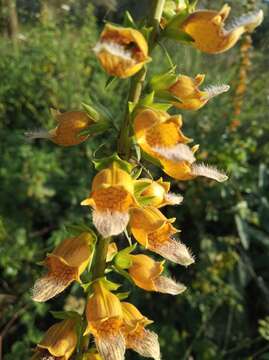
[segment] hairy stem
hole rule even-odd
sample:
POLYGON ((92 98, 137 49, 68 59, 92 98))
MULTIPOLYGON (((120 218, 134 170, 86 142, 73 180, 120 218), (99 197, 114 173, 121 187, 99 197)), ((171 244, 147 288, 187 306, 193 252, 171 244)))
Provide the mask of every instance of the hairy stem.
POLYGON ((99 278, 104 276, 104 272, 106 267, 106 260, 109 243, 111 238, 104 238, 100 237, 98 240, 96 247, 95 254, 95 260, 94 264, 92 268, 93 280, 95 280, 99 278))

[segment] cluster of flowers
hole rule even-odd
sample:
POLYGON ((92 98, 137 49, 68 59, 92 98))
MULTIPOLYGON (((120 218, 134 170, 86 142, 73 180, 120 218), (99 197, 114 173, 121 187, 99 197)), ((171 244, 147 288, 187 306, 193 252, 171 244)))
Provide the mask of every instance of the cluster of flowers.
MULTIPOLYGON (((179 230, 173 226, 175 219, 167 219, 160 209, 168 205, 179 205, 183 199, 181 195, 170 192, 170 182, 141 177, 142 168, 138 169, 132 159, 124 160, 115 154, 98 162, 97 173, 94 178, 89 196, 81 204, 92 208, 92 221, 99 235, 90 230, 64 240, 43 260, 48 272, 35 282, 32 299, 39 302, 47 301, 63 291, 75 281, 81 284, 87 295, 87 300, 84 319, 79 314, 67 313, 62 321, 52 326, 38 345, 32 359, 50 360, 55 359, 68 360, 74 353, 82 337, 94 336, 96 346, 79 354, 82 360, 123 360, 126 349, 132 349, 145 357, 160 359, 160 351, 157 334, 145 328, 153 322, 140 313, 134 305, 125 301, 121 293, 117 293, 118 285, 106 279, 106 274, 92 277, 92 281, 86 285, 81 279, 82 272, 94 273, 94 267, 105 253, 104 268, 122 273, 143 290, 176 295, 182 293, 187 287, 163 275, 164 261, 159 262, 144 253, 134 252, 135 244, 119 250, 112 237, 122 233, 131 234, 141 247, 177 264, 188 266, 195 261, 188 248, 175 237, 179 230), (105 240, 106 248, 102 254, 98 253, 98 243, 105 240)), ((143 156, 157 164, 173 179, 184 181, 201 176, 222 182, 228 177, 215 168, 196 161, 195 155, 199 147, 188 145, 192 140, 182 133, 182 115, 171 115, 154 101, 154 97, 169 100, 171 106, 179 109, 198 110, 213 97, 228 90, 230 86, 224 85, 199 88, 206 76, 199 74, 194 78, 175 73, 173 69, 166 73, 152 77, 150 83, 154 96, 150 96, 151 101, 138 102, 129 115, 136 146, 140 147, 143 156)), ((191 2, 183 8, 178 8, 175 1, 167 1, 161 24, 161 34, 184 41, 188 39, 193 46, 207 53, 220 53, 232 47, 244 32, 253 30, 263 19, 260 11, 241 17, 228 29, 223 25, 231 9, 226 4, 220 11, 194 10, 191 2)), ((139 72, 150 59, 147 41, 141 31, 130 27, 125 28, 107 24, 94 50, 101 64, 108 74, 122 78, 129 77, 139 72)), ((90 106, 85 106, 85 111, 78 111, 62 113, 53 111, 53 115, 58 123, 56 128, 47 132, 41 131, 29 134, 33 138, 44 137, 61 146, 73 146, 85 141, 93 134, 106 131, 109 125, 104 116, 90 106)))

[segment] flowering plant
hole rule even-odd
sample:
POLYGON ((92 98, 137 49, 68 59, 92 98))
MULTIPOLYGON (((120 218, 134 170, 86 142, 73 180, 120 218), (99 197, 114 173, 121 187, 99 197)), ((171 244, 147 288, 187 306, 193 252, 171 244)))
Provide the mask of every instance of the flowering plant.
MULTIPOLYGON (((197 1, 153 0, 151 16, 147 22, 138 26, 128 13, 124 25, 106 24, 98 42, 93 50, 104 70, 112 77, 130 78, 130 88, 124 117, 118 134, 117 151, 101 159, 93 159, 96 171, 89 194, 80 204, 91 208, 92 224, 77 226, 77 235, 64 239, 42 263, 49 271, 35 282, 32 300, 40 302, 46 301, 62 292, 73 282, 78 282, 85 292, 86 304, 83 315, 73 311, 67 311, 56 314, 62 321, 49 328, 43 339, 37 346, 32 359, 81 359, 123 360, 127 349, 132 349, 142 356, 159 360, 161 356, 158 336, 147 328, 152 322, 133 305, 125 301, 129 294, 117 291, 121 285, 110 281, 110 275, 115 272, 127 278, 131 283, 147 291, 177 295, 187 290, 185 285, 163 275, 166 260, 186 266, 194 264, 194 258, 187 246, 178 240, 179 231, 173 224, 176 219, 166 218, 160 209, 165 206, 178 206, 183 200, 181 195, 170 192, 170 182, 162 179, 153 179, 143 163, 144 158, 162 169, 165 174, 176 180, 185 181, 201 176, 220 182, 227 180, 227 175, 214 167, 195 160, 199 145, 189 145, 193 141, 182 132, 183 120, 181 114, 172 115, 169 111, 173 108, 195 111, 206 105, 213 97, 229 90, 228 84, 200 88, 205 76, 199 73, 194 79, 184 74, 178 74, 174 66, 165 73, 148 78, 147 69, 154 54, 153 50, 166 38, 194 47, 203 52, 211 54, 224 52, 233 47, 243 33, 252 31, 261 23, 263 15, 260 10, 240 17, 230 28, 224 27, 231 8, 225 4, 220 11, 196 10, 197 1), (126 245, 120 248, 116 238, 122 234, 126 237, 126 245), (165 260, 155 261, 149 253, 156 253, 165 260), (147 256, 140 251, 149 251, 147 256), (141 246, 136 251, 137 243, 141 246), (94 345, 89 341, 94 338, 94 345)), ((61 113, 53 109, 52 114, 58 123, 54 130, 27 133, 30 138, 45 138, 60 146, 74 146, 89 140, 95 135, 109 131, 112 125, 110 116, 98 106, 83 104, 83 111, 70 111, 61 113)))

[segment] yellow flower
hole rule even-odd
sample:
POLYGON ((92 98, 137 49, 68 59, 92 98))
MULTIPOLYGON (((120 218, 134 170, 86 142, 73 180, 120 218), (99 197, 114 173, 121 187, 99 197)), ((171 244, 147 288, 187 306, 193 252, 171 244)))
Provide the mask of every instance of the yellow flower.
POLYGON ((150 61, 150 57, 148 57, 148 45, 143 35, 138 31, 134 29, 115 26, 107 23, 101 35, 99 42, 95 45, 94 51, 98 58, 101 64, 108 74, 122 78, 130 77, 139 71, 143 67, 146 62, 150 61))
POLYGON ((86 268, 91 258, 92 252, 93 237, 88 233, 83 233, 77 237, 69 238, 60 243, 50 255, 49 253, 44 261, 44 265, 48 268, 48 273, 35 282, 33 290, 33 300, 40 302, 43 302, 48 300, 65 290, 73 281, 80 281, 80 276, 86 268))
POLYGON ((129 219, 129 211, 130 207, 135 206, 134 191, 134 183, 132 177, 118 166, 116 162, 113 162, 110 167, 100 171, 95 177, 92 184, 92 190, 88 198, 82 201, 81 205, 84 205, 93 207, 93 222, 98 231, 103 237, 107 237, 120 234, 127 226, 129 219))
POLYGON ((178 75, 176 82, 169 87, 169 92, 181 100, 173 103, 176 108, 188 110, 197 110, 204 106, 210 99, 220 94, 229 90, 229 85, 210 86, 200 91, 199 86, 204 82, 205 75, 199 73, 194 79, 185 75, 178 75))
POLYGON ((56 127, 50 131, 40 130, 39 131, 27 132, 25 135, 31 139, 42 138, 48 139, 55 143, 55 144, 67 147, 79 144, 85 141, 89 136, 79 136, 79 133, 94 124, 94 121, 88 116, 86 112, 80 111, 73 111, 61 113, 56 111, 54 112, 54 116, 58 123, 56 127))
POLYGON ((148 357, 152 358, 156 360, 160 360, 160 349, 157 334, 144 328, 153 322, 141 314, 137 308, 133 305, 127 302, 122 302, 123 318, 123 322, 122 331, 124 335, 126 343, 126 348, 129 348, 135 351, 139 354, 144 357, 148 357))
POLYGON ((128 269, 129 274, 137 286, 145 290, 150 291, 154 291, 173 295, 177 295, 181 293, 187 289, 183 284, 177 283, 171 279, 167 277, 161 275, 164 269, 163 262, 157 262, 148 256, 140 254, 138 255, 130 255, 130 259, 132 264, 128 269))
MULTIPOLYGON (((179 145, 180 146, 191 141, 192 140, 188 138, 181 132, 182 122, 182 118, 180 115, 172 116, 165 112, 146 108, 139 111, 135 117, 134 122, 134 130, 137 143, 140 145, 144 152, 155 158, 160 159, 163 157, 159 154, 164 148, 168 151, 175 151, 179 145)), ((191 159, 193 158, 192 153, 190 153, 191 159)))
POLYGON ((235 45, 243 33, 253 31, 256 27, 260 25, 263 19, 263 14, 262 10, 257 11, 241 16, 232 23, 230 27, 225 27, 225 22, 230 12, 231 8, 226 3, 220 11, 204 10, 199 10, 192 13, 187 18, 182 24, 180 28, 182 30, 186 33, 191 36, 194 41, 193 46, 206 53, 212 53, 210 54, 220 53, 226 51, 235 45))
POLYGON ((182 120, 181 116, 171 116, 164 112, 156 111, 152 109, 144 109, 137 114, 134 120, 134 129, 137 142, 140 145, 144 152, 159 160, 165 173, 178 180, 189 180, 198 176, 202 176, 210 178, 220 182, 227 180, 227 176, 213 167, 202 164, 197 164, 194 154, 197 150, 198 146, 190 148, 185 144, 192 140, 184 136, 180 129, 182 126, 182 120))
POLYGON ((120 300, 108 290, 104 286, 101 281, 96 281, 93 286, 93 293, 87 303, 86 311, 87 325, 85 335, 90 333, 94 336, 97 349, 101 356, 105 360, 123 360, 125 351, 125 340, 120 330, 122 326, 122 317, 123 315, 120 300))
POLYGON ((55 324, 49 328, 41 342, 37 346, 36 352, 32 358, 32 360, 40 359, 41 360, 46 359, 51 360, 55 359, 64 360, 68 360, 73 353, 75 349, 77 344, 76 323, 75 319, 67 319, 55 324))
POLYGON ((180 205, 184 198, 180 195, 170 192, 170 183, 165 181, 161 178, 156 181, 146 178, 142 178, 135 181, 135 188, 141 185, 146 186, 144 190, 139 193, 139 198, 140 196, 142 200, 144 196, 149 199, 147 205, 155 207, 160 208, 167 205, 180 205))
POLYGON ((157 209, 153 207, 146 207, 144 208, 135 208, 131 210, 131 216, 130 223, 131 231, 136 240, 142 245, 152 251, 159 254, 165 258, 176 263, 186 266, 193 264, 194 260, 186 246, 173 238, 173 235, 179 231, 171 224, 176 220, 174 219, 168 219, 157 209))

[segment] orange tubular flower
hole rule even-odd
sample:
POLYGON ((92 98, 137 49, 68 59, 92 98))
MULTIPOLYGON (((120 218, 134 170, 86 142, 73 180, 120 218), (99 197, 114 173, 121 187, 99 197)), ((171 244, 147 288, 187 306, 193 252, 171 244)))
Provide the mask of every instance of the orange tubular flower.
POLYGON ((231 8, 227 4, 222 7, 221 11, 201 10, 196 11, 189 15, 185 21, 181 25, 180 29, 192 37, 194 43, 192 45, 203 52, 212 54, 221 53, 228 50, 235 45, 243 33, 248 32, 252 32, 256 27, 260 25, 263 19, 263 14, 262 10, 256 11, 242 16, 235 20, 231 26, 225 28, 225 22, 230 12, 231 8))
POLYGON ((202 107, 212 98, 224 92, 228 91, 230 87, 228 85, 210 86, 201 91, 198 87, 204 82, 205 75, 199 73, 194 79, 190 77, 183 75, 178 76, 177 81, 168 88, 169 92, 181 100, 177 102, 173 102, 174 106, 179 109, 192 110, 198 110, 202 107))
POLYGON ((147 178, 143 178, 135 181, 135 188, 140 186, 142 184, 146 186, 144 190, 138 195, 143 199, 143 197, 149 198, 148 205, 160 208, 167 205, 177 205, 181 204, 183 200, 183 196, 170 192, 170 183, 163 181, 162 177, 158 181, 153 181, 147 178))
POLYGON ((139 71, 143 67, 145 63, 151 60, 148 56, 148 45, 143 35, 138 31, 134 29, 115 26, 110 24, 106 24, 99 41, 95 46, 94 51, 98 58, 101 64, 108 74, 122 78, 130 77, 139 71))
POLYGON ((86 268, 92 256, 92 246, 94 239, 89 233, 82 233, 80 236, 66 239, 59 245, 55 249, 50 255, 49 253, 44 261, 44 265, 48 268, 48 273, 35 282, 33 290, 33 300, 39 302, 47 301, 63 291, 74 281, 80 281, 80 276, 86 268))
POLYGON ((145 255, 140 254, 138 255, 130 255, 130 259, 132 264, 128 269, 129 274, 137 286, 143 289, 148 291, 152 291, 174 295, 178 295, 186 290, 186 288, 183 284, 177 283, 171 279, 161 275, 164 269, 163 262, 157 262, 145 255))
POLYGON ((26 136, 31 139, 43 138, 48 139, 55 143, 55 144, 67 147, 80 144, 86 140, 90 136, 79 136, 80 132, 90 127, 94 122, 87 114, 86 112, 80 111, 73 111, 61 113, 57 111, 53 114, 58 123, 56 127, 49 131, 42 130, 38 131, 28 132, 27 131, 26 136))
POLYGON ((123 360, 125 352, 125 340, 120 330, 123 322, 122 318, 123 314, 120 300, 113 294, 105 288, 101 281, 96 281, 93 286, 93 293, 88 301, 86 309, 86 315, 88 324, 84 335, 91 333, 94 336, 97 349, 101 356, 105 360, 123 360))
POLYGON ((50 327, 46 333, 43 339, 37 346, 36 352, 31 359, 34 360, 69 360, 75 349, 77 344, 76 323, 75 319, 68 319, 55 324, 50 327))
POLYGON ((171 225, 176 219, 168 219, 157 209, 153 207, 146 207, 144 208, 136 208, 132 209, 130 223, 132 233, 135 238, 141 245, 171 261, 186 266, 193 264, 194 260, 187 247, 178 241, 172 238, 173 235, 179 231, 171 225))
POLYGON ((170 117, 167 113, 151 110, 153 109, 144 109, 138 113, 134 120, 134 127, 136 139, 143 151, 153 157, 158 159, 163 167, 164 172, 173 178, 180 180, 188 180, 193 179, 198 176, 202 176, 210 178, 220 182, 227 180, 227 176, 213 167, 202 164, 195 164, 196 160, 194 154, 199 147, 195 146, 191 149, 185 144, 192 140, 184 136, 180 129, 182 125, 182 120, 181 116, 174 116, 170 117))
POLYGON ((126 347, 135 351, 139 354, 144 357, 149 357, 155 360, 160 360, 160 349, 157 334, 144 328, 153 322, 141 314, 137 308, 133 305, 127 302, 122 302, 123 318, 123 322, 122 331, 124 335, 126 342, 126 347))
POLYGON ((118 166, 116 162, 113 162, 110 167, 100 171, 95 177, 92 184, 92 191, 89 197, 82 202, 81 205, 92 206, 94 210, 93 213, 93 223, 101 235, 106 238, 107 237, 120 234, 127 226, 129 219, 129 208, 136 205, 134 194, 134 185, 133 180, 129 174, 118 166))

